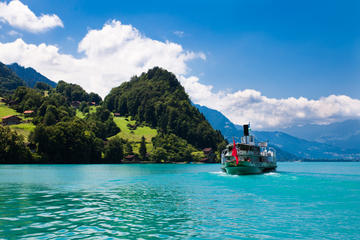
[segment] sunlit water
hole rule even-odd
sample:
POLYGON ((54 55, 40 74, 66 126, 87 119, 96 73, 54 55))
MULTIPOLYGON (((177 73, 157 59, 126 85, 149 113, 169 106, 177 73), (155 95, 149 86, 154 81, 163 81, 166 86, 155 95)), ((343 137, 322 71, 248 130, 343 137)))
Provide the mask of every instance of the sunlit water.
POLYGON ((0 165, 0 239, 7 239, 73 239, 245 239, 360 239, 360 163, 279 163, 278 172, 261 175, 243 176, 229 176, 220 172, 220 165, 158 165, 154 164, 144 165, 0 165))

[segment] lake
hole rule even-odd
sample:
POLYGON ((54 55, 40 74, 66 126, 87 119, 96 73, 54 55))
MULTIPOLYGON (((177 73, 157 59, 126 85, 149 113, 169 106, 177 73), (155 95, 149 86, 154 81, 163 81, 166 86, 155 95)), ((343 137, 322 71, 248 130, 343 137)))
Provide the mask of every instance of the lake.
POLYGON ((285 162, 279 163, 278 172, 261 175, 241 176, 229 176, 220 172, 220 166, 213 164, 168 164, 100 165, 0 165, 0 239, 78 239, 82 238, 91 239, 360 239, 360 163, 323 163, 285 162))

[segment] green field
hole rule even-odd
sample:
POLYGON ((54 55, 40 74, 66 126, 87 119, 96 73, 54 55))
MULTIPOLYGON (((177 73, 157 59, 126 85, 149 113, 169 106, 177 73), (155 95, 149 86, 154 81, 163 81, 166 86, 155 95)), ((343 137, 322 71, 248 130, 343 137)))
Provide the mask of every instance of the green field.
POLYGON ((20 113, 18 113, 13 109, 10 108, 5 105, 5 103, 1 102, 0 103, 0 118, 5 117, 3 116, 13 115, 17 115, 20 113))
POLYGON ((114 117, 114 121, 116 124, 121 130, 121 132, 116 135, 131 142, 133 147, 134 152, 138 152, 139 144, 141 140, 142 136, 144 136, 146 140, 146 145, 148 153, 149 151, 150 153, 153 147, 151 140, 151 139, 157 135, 157 130, 146 126, 141 127, 137 127, 137 129, 132 131, 127 126, 129 123, 133 125, 135 125, 136 121, 132 121, 127 118, 123 117, 114 117))
MULTIPOLYGON (((76 109, 76 116, 79 118, 83 119, 85 118, 85 114, 83 113, 78 109, 76 109)), ((94 106, 90 106, 90 108, 89 113, 93 113, 96 112, 96 108, 98 107, 94 106)))
POLYGON ((32 123, 20 123, 22 124, 14 125, 10 125, 10 127, 11 129, 16 131, 19 134, 24 136, 26 142, 28 139, 30 132, 34 130, 36 126, 32 123))
MULTIPOLYGON (((113 117, 114 121, 116 124, 121 130, 121 132, 116 135, 109 138, 110 139, 116 136, 117 136, 130 142, 132 146, 135 153, 138 153, 138 151, 142 136, 144 136, 146 141, 147 152, 151 152, 153 148, 153 146, 151 140, 151 139, 157 135, 157 130, 146 126, 138 127, 137 128, 137 129, 132 131, 128 128, 127 124, 130 124, 135 125, 136 121, 132 121, 128 118, 122 117, 113 117)), ((82 119, 85 118, 86 115, 81 112, 81 111, 77 109, 76 112, 76 116, 82 119)), ((90 113, 92 113, 96 111, 96 107, 92 106, 90 108, 90 113)))

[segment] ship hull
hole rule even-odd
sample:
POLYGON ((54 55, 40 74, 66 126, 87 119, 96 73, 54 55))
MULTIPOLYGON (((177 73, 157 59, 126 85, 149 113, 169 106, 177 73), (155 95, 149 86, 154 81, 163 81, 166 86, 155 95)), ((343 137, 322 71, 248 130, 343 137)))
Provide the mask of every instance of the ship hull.
POLYGON ((237 166, 226 164, 222 168, 225 173, 232 175, 242 175, 259 174, 267 172, 275 171, 276 169, 276 164, 266 163, 260 163, 256 164, 247 162, 240 162, 237 166))

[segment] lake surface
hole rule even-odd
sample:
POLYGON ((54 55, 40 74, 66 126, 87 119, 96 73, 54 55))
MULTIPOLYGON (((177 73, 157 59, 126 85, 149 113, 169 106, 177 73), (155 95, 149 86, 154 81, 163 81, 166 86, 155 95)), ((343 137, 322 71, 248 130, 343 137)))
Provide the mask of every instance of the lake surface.
POLYGON ((161 165, 152 164, 144 165, 0 165, 0 239, 78 239, 82 238, 89 239, 360 239, 360 163, 279 163, 278 172, 261 175, 243 176, 229 176, 219 172, 220 166, 211 164, 161 165))

